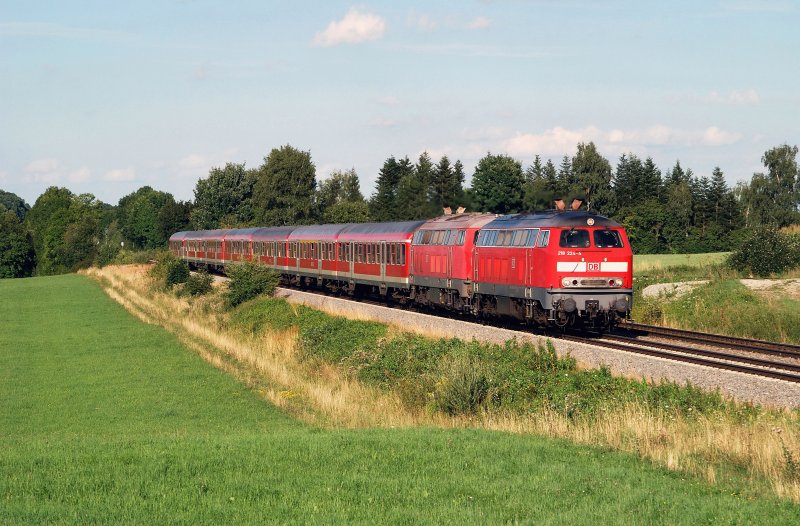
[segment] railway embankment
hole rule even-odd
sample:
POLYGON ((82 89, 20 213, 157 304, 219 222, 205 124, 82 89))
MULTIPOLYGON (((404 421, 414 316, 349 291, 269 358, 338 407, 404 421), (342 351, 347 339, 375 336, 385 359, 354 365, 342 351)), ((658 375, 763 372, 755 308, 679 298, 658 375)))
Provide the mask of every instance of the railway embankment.
MULTIPOLYGON (((582 368, 608 367, 614 374, 630 378, 641 378, 652 382, 669 381, 681 384, 689 383, 695 386, 710 390, 717 390, 725 396, 741 402, 747 402, 779 408, 800 408, 800 384, 662 358, 641 355, 580 342, 551 338, 553 346, 559 356, 572 356, 582 368)), ((369 320, 398 326, 405 330, 432 337, 458 338, 467 341, 475 340, 488 343, 501 344, 512 339, 521 342, 544 343, 549 337, 522 330, 514 330, 482 324, 469 320, 461 320, 367 303, 291 289, 280 288, 277 295, 293 303, 301 304, 352 319, 369 320)))

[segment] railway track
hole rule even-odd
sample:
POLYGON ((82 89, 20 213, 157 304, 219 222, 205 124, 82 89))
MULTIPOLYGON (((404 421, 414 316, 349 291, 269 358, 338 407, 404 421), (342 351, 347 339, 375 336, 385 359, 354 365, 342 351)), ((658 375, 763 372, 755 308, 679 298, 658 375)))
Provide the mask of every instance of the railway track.
POLYGON ((650 337, 660 337, 706 345, 729 348, 754 353, 800 359, 800 345, 788 344, 730 336, 648 325, 630 322, 626 322, 618 328, 637 334, 650 337))
POLYGON ((672 343, 653 341, 641 341, 633 337, 628 337, 612 335, 595 335, 588 336, 566 335, 560 336, 561 339, 605 347, 617 350, 721 369, 781 380, 800 384, 800 364, 771 360, 754 356, 746 356, 739 354, 734 354, 722 350, 693 347, 672 343))
MULTIPOLYGON (((796 383, 800 383, 800 346, 688 331, 626 322, 619 327, 631 335, 586 333, 576 334, 546 334, 551 337, 628 352, 770 378, 796 383), (797 359, 797 363, 767 359, 763 355, 772 355, 797 359), (643 336, 674 340, 678 343, 639 339, 643 336), (740 351, 739 354, 731 353, 731 349, 740 351), (745 351, 753 355, 742 355, 741 351, 745 351), (704 345, 699 347, 691 345, 704 345)), ((486 323, 460 316, 427 309, 415 309, 407 306, 403 309, 479 323, 486 323)), ((397 307, 372 298, 347 298, 341 299, 387 307, 397 307)), ((325 296, 337 296, 318 290, 298 289, 325 296)), ((498 327, 520 329, 503 322, 490 323, 498 327)))

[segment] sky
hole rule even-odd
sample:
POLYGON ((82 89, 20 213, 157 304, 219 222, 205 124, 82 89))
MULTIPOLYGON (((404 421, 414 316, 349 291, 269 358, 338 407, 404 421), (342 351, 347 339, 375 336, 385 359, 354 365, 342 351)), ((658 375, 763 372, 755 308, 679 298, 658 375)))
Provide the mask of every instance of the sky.
POLYGON ((577 142, 593 141, 614 167, 623 152, 652 158, 662 170, 677 162, 702 177, 719 165, 731 186, 763 170, 761 155, 772 146, 800 143, 800 0, 652 1, 369 1, 361 3, 330 1, 67 1, 0 1, 0 189, 17 193, 31 205, 48 186, 64 186, 76 193, 90 193, 111 204, 145 184, 173 194, 176 199, 192 199, 195 183, 214 167, 233 161, 257 168, 272 149, 287 144, 310 152, 321 181, 334 170, 356 168, 364 195, 369 196, 384 160, 391 156, 417 158, 422 152, 463 161, 469 179, 478 160, 489 152, 510 155, 528 166, 536 153, 558 165, 562 156, 575 154, 577 142))

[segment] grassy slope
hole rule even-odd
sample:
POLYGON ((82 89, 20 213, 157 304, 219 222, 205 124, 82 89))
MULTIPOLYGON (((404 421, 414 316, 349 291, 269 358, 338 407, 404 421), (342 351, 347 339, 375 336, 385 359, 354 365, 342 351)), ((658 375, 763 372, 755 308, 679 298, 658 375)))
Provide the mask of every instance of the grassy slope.
POLYGON ((0 523, 89 522, 98 523, 243 522, 462 522, 613 523, 798 523, 800 509, 785 502, 752 501, 648 465, 631 456, 535 438, 468 430, 320 430, 295 423, 233 380, 199 360, 162 329, 141 324, 83 277, 65 276, 0 282, 0 523))
POLYGON ((643 271, 657 269, 663 269, 682 266, 691 267, 700 267, 722 263, 731 252, 719 252, 717 253, 683 254, 652 254, 634 255, 633 267, 635 271, 643 271))

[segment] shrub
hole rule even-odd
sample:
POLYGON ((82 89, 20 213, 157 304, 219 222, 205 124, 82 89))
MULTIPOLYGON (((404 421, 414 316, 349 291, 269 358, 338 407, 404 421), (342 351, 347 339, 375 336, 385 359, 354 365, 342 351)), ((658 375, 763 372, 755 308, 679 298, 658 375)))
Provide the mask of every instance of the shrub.
POLYGON ((278 283, 279 275, 273 270, 263 266, 252 263, 244 263, 225 266, 225 272, 230 279, 225 299, 228 306, 233 307, 262 294, 272 295, 278 283))
POLYGON ((793 235, 782 233, 772 227, 760 227, 752 230, 739 247, 728 259, 727 265, 736 270, 748 272, 754 275, 762 277, 783 272, 800 264, 800 245, 793 235))
POLYGON ((489 383, 482 364, 463 353, 443 360, 440 366, 440 379, 437 383, 434 398, 437 408, 450 415, 467 414, 474 413, 480 406, 486 398, 489 388, 489 383))
POLYGON ((191 274, 186 282, 186 291, 192 296, 204 295, 212 290, 213 277, 206 272, 201 271, 194 274, 191 274))
POLYGON ((169 265, 167 269, 167 274, 165 280, 165 284, 167 287, 171 287, 177 284, 185 283, 189 280, 190 273, 188 265, 184 260, 174 259, 169 265))
POLYGON ((169 252, 162 252, 156 256, 156 263, 151 270, 151 275, 163 283, 166 287, 171 288, 174 284, 185 283, 188 279, 190 274, 188 264, 184 261, 179 259, 169 252))

